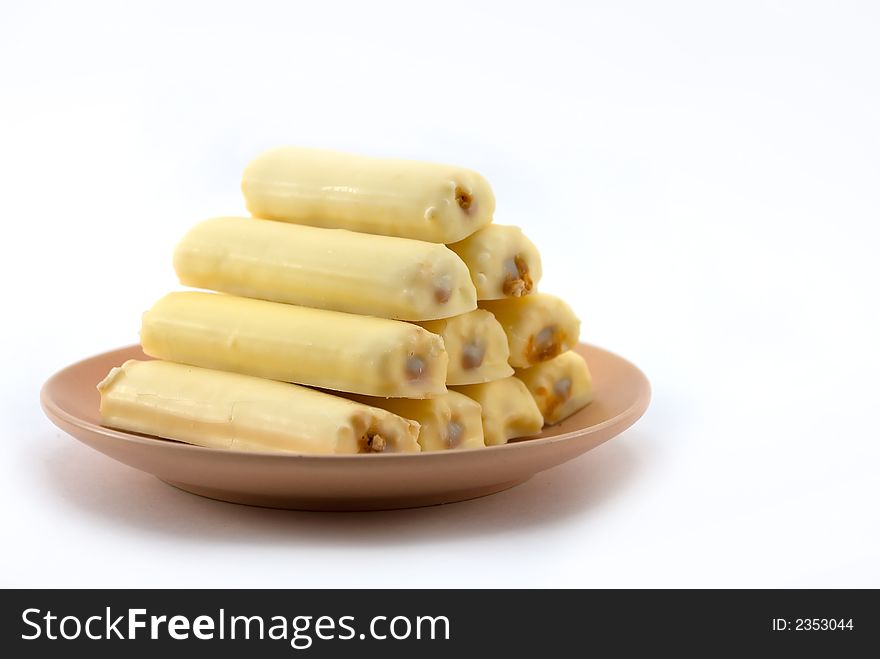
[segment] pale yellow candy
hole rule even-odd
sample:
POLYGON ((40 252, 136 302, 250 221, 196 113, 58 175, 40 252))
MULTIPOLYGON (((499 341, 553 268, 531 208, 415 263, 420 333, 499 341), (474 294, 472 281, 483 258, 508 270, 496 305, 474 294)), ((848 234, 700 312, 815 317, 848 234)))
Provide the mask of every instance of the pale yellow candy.
POLYGON ((490 312, 478 309, 452 318, 419 323, 423 328, 442 337, 448 356, 447 385, 458 385, 478 383, 502 378, 513 374, 513 370, 508 363, 509 351, 506 334, 501 326, 490 312))
POLYGON ((540 254, 535 246, 523 233, 519 227, 493 224, 481 229, 462 241, 448 246, 457 253, 467 265, 476 288, 478 300, 488 300, 527 295, 535 290, 542 274, 540 254))
POLYGON ((509 363, 516 368, 528 367, 550 359, 574 347, 578 341, 581 323, 567 303, 557 297, 543 293, 535 293, 524 297, 480 302, 480 307, 493 313, 504 329, 507 336, 510 353, 509 363))
POLYGON ((558 423, 589 404, 593 398, 592 378, 586 362, 580 354, 574 351, 568 351, 550 360, 525 369, 517 369, 516 377, 523 381, 531 393, 547 424, 558 423))
POLYGON ((248 451, 278 451, 315 454, 343 454, 389 452, 418 452, 418 423, 404 419, 387 411, 296 385, 162 361, 131 361, 113 369, 99 385, 101 423, 106 426, 180 441, 207 447, 248 451))
POLYGON ((156 303, 142 318, 141 342, 146 354, 161 359, 330 389, 378 396, 422 398, 445 392, 447 357, 441 338, 414 324, 385 319, 275 303, 206 292, 178 292, 167 295, 156 303))
POLYGON ((544 423, 543 418, 532 396, 523 382, 513 376, 485 383, 455 387, 454 390, 467 396, 481 405, 484 440, 487 446, 505 444, 511 439, 528 436, 540 432, 544 423))
POLYGON ((484 447, 481 407, 478 403, 464 395, 450 390, 445 394, 422 400, 396 398, 390 399, 349 395, 352 399, 370 406, 382 408, 407 419, 411 419, 419 423, 420 427, 418 441, 422 451, 433 451, 484 447))
POLYGON ((494 194, 487 181, 476 172, 451 165, 415 161, 383 159, 331 151, 294 147, 281 147, 264 152, 248 164, 243 175, 242 188, 248 209, 254 217, 442 243, 457 242, 491 222, 495 206, 494 194))
POLYGON ((183 285, 279 302, 360 314, 414 321, 437 319, 468 312, 476 308, 476 293, 467 268, 458 256, 443 245, 404 239, 244 218, 227 217, 204 221, 192 228, 178 245, 174 255, 174 267, 183 285))

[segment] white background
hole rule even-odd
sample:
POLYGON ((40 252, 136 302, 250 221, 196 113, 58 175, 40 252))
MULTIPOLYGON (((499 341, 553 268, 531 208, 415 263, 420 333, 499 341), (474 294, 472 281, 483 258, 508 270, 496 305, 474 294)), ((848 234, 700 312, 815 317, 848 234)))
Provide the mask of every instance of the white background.
POLYGON ((2 209, 2 424, 0 586, 880 586, 878 379, 878 245, 880 213, 880 13, 873 2, 325 2, 0 3, 0 201, 2 209), (169 259, 174 244, 190 224, 212 215, 244 212, 237 184, 245 162, 265 147, 288 143, 459 163, 485 173, 498 196, 497 222, 520 224, 544 252, 544 289, 568 297, 584 322, 583 338, 634 360, 654 383, 653 406, 633 429, 589 454, 497 496, 451 506, 370 514, 320 514, 247 508, 189 496, 87 448, 50 425, 38 406, 38 387, 53 371, 82 357, 136 341, 140 313, 176 284, 169 259))

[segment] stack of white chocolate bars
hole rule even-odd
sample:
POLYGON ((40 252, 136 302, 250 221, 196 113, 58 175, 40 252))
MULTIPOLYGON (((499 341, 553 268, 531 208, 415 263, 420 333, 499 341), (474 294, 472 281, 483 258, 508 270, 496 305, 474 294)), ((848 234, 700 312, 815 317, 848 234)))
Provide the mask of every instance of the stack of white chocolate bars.
POLYGON ((227 217, 206 220, 190 230, 175 249, 174 266, 182 285, 207 290, 169 293, 144 314, 140 335, 144 352, 155 360, 130 361, 112 370, 100 384, 102 422, 107 426, 214 448, 325 454, 433 451, 497 445, 539 433, 544 424, 557 423, 591 402, 592 384, 588 366, 576 351, 580 323, 566 302, 537 290, 542 268, 538 251, 517 227, 492 224, 495 200, 488 181, 473 171, 441 164, 371 158, 300 148, 279 148, 260 155, 245 170, 242 187, 251 218, 227 217))

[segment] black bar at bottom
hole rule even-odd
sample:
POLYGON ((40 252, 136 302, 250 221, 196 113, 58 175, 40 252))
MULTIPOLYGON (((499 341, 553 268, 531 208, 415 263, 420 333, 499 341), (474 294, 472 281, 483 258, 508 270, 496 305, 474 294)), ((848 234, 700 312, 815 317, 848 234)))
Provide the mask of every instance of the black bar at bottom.
POLYGON ((523 656, 533 654, 556 656, 613 648, 616 652, 634 652, 650 646, 660 650, 696 650, 711 656, 720 651, 810 651, 840 654, 857 649, 876 650, 880 639, 880 600, 874 590, 591 590, 431 590, 210 590, 188 591, 148 590, 3 590, 0 623, 4 656, 19 656, 31 652, 87 651, 92 657, 145 656, 192 656, 193 652, 245 653, 249 656, 393 656, 442 657, 454 652, 488 649, 495 655, 523 656))

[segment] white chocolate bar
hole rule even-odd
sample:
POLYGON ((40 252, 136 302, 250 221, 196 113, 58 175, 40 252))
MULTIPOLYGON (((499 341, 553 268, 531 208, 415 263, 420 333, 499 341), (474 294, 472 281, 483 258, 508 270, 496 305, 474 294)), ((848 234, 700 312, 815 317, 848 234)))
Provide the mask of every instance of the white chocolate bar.
POLYGON ((292 384, 167 362, 130 360, 120 367, 115 367, 98 386, 101 397, 100 410, 102 425, 208 447, 248 451, 279 451, 316 454, 341 454, 391 452, 418 452, 418 423, 404 419, 387 411, 292 384))
POLYGON ((469 270, 477 291, 478 300, 499 299, 527 295, 535 290, 542 274, 541 260, 537 248, 523 233, 519 227, 491 224, 459 242, 448 246, 462 258, 469 270))
POLYGON ((516 368, 525 368, 550 359, 574 347, 578 340, 580 329, 580 322, 568 304, 556 297, 545 293, 535 293, 524 297, 480 302, 480 307, 493 313, 504 329, 508 339, 510 354, 509 363, 516 368))
POLYGON ((580 354, 574 351, 568 351, 550 360, 525 369, 518 369, 515 376, 523 381, 531 393, 547 424, 555 424, 570 416, 590 403, 593 397, 592 378, 586 362, 580 354))
POLYGON ((458 256, 443 245, 405 239, 244 218, 228 217, 203 221, 190 230, 175 249, 174 266, 183 285, 292 304, 411 321, 429 320, 457 315, 476 309, 476 293, 467 268, 458 256))
POLYGON ((349 395, 352 399, 367 405, 381 408, 407 419, 415 420, 420 426, 418 441, 422 451, 433 451, 485 447, 484 440, 480 405, 469 397, 454 391, 450 391, 445 394, 422 400, 404 399, 400 398, 390 399, 353 395, 349 395))
POLYGON ((504 330, 492 314, 484 310, 479 309, 451 318, 419 323, 423 328, 442 337, 448 356, 447 385, 460 385, 484 382, 510 376, 514 372, 508 363, 509 349, 506 335, 504 330))
POLYGON ((376 396, 421 398, 446 392, 445 383, 448 358, 441 338, 416 325, 393 320, 308 308, 205 292, 175 292, 159 300, 142 318, 141 341, 144 351, 155 358, 278 380, 376 396))
POLYGON ((481 405, 484 440, 487 446, 505 444, 511 439, 528 436, 540 432, 544 423, 543 418, 531 394, 524 384, 514 376, 485 383, 455 387, 454 390, 467 396, 481 405))
POLYGON ((264 152, 248 164, 243 175, 242 188, 248 210, 255 217, 328 228, 335 228, 442 243, 457 242, 491 222, 495 206, 494 194, 487 181, 476 172, 455 166, 415 161, 382 159, 330 151, 295 147, 281 147, 264 152))

